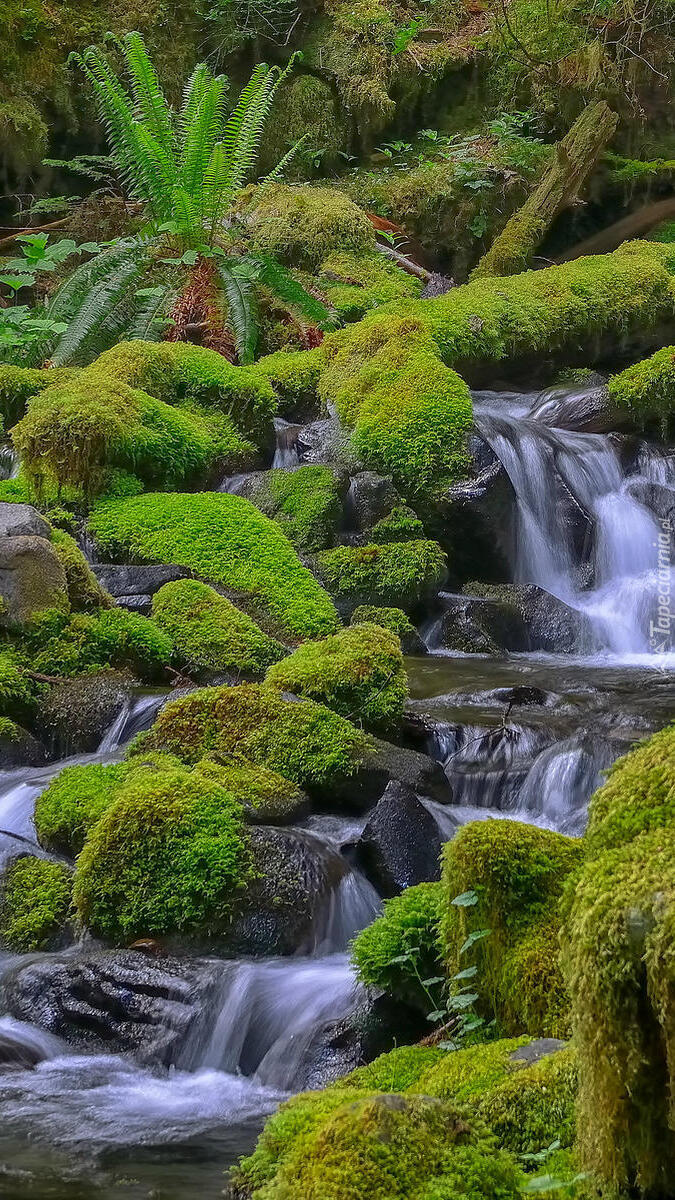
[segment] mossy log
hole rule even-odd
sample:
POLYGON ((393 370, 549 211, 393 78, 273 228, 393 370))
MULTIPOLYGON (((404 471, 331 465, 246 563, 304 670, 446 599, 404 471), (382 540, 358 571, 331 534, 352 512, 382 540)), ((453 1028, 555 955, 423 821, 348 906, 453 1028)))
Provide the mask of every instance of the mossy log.
POLYGON ((512 217, 473 271, 472 278, 514 274, 530 266, 534 254, 547 230, 560 212, 577 200, 579 194, 605 146, 614 134, 619 119, 603 100, 587 106, 575 122, 564 139, 556 146, 553 158, 536 188, 522 207, 512 217))

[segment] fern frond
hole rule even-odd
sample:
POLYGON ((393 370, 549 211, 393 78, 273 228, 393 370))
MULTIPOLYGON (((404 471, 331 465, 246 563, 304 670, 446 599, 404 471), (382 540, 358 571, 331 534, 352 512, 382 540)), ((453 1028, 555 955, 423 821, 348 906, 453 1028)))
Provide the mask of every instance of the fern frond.
POLYGON ((131 340, 160 341, 166 329, 168 318, 178 296, 178 290, 169 283, 150 290, 154 293, 145 298, 128 330, 127 336, 131 340))
POLYGON ((282 176, 286 168, 294 158, 301 147, 307 141, 307 135, 303 135, 287 152, 272 170, 263 179, 257 186, 255 197, 257 204, 267 188, 277 183, 282 176))
POLYGON ((234 336, 239 363, 245 365, 254 361, 259 338, 259 325, 257 307, 254 294, 254 280, 244 274, 238 274, 223 262, 218 267, 227 306, 228 322, 234 336))
POLYGON ((140 33, 133 31, 124 36, 122 45, 128 67, 132 90, 137 109, 136 118, 148 131, 162 149, 167 158, 175 159, 175 139, 170 110, 159 83, 158 77, 140 33))
POLYGON ((258 279, 270 289, 284 304, 297 311, 310 321, 324 330, 334 327, 335 322, 329 310, 323 303, 304 288, 291 272, 270 256, 256 256, 255 262, 258 268, 258 279))
POLYGON ((221 139, 223 131, 223 117, 227 80, 225 76, 212 77, 193 115, 185 142, 181 149, 181 158, 179 170, 179 178, 186 191, 190 194, 195 212, 201 215, 204 210, 202 192, 204 180, 212 154, 214 144, 221 139))
MULTIPOLYGON (((100 254, 95 275, 89 278, 86 292, 78 297, 72 286, 72 280, 67 280, 68 293, 66 303, 79 300, 76 310, 71 313, 69 327, 59 340, 52 354, 52 365, 59 366, 80 363, 85 356, 85 347, 90 345, 97 332, 110 318, 121 298, 127 295, 147 265, 148 245, 137 240, 122 247, 117 247, 108 255, 100 254)), ((58 291, 49 307, 48 314, 51 319, 63 319, 64 300, 58 291)))

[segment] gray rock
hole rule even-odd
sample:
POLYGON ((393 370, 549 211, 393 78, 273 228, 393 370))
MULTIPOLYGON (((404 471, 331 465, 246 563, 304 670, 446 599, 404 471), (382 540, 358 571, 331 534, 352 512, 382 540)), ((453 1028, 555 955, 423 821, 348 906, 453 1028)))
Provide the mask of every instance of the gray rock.
POLYGON ((522 1063, 526 1065, 533 1065, 542 1059, 564 1048, 566 1043, 560 1039, 548 1038, 540 1038, 518 1048, 510 1053, 511 1061, 522 1063))
POLYGON ((345 518, 356 530, 364 531, 389 514, 394 506, 401 502, 390 476, 383 476, 371 471, 362 471, 352 477, 345 503, 345 518))
POLYGON ((152 612, 152 596, 149 594, 140 594, 136 595, 123 595, 116 597, 116 603, 119 607, 124 608, 128 611, 144 616, 151 616, 152 612))
POLYGON ((287 955, 311 951, 325 935, 330 898, 349 868, 341 855, 309 832, 265 826, 250 829, 253 868, 251 880, 239 901, 225 941, 227 952, 232 955, 287 955))
POLYGON ((37 766, 43 764, 47 757, 45 748, 35 736, 19 725, 15 725, 13 732, 0 733, 0 769, 4 770, 24 766, 37 766))
POLYGON ((49 608, 67 609, 68 605, 66 574, 58 556, 49 541, 40 535, 0 537, 0 597, 2 601, 0 618, 4 624, 23 624, 37 612, 49 608))
POLYGON ((586 618, 544 589, 534 584, 512 585, 467 584, 463 592, 479 603, 466 609, 470 619, 502 649, 567 653, 583 649, 590 641, 590 628, 586 618))
POLYGON ((530 648, 528 631, 521 613, 516 605, 508 600, 443 593, 441 597, 444 611, 437 627, 436 635, 441 647, 467 653, 488 653, 495 654, 505 650, 514 651, 523 651, 530 648))
POLYGON ((304 463, 334 463, 340 455, 344 440, 344 436, 338 417, 330 417, 313 421, 306 425, 302 426, 298 433, 298 446, 301 458, 304 463))
POLYGON ((154 958, 135 950, 98 950, 78 956, 53 957, 21 963, 3 978, 3 1004, 12 1016, 61 1037, 74 1047, 133 1052, 141 1061, 170 1064, 202 1014, 203 1009, 214 989, 217 972, 208 963, 165 956, 154 958))
POLYGON ((422 804, 411 787, 398 781, 391 781, 369 818, 356 848, 356 862, 384 898, 393 896, 410 886, 440 878, 439 858, 441 850, 441 841, 435 819, 422 804))
POLYGON ((592 381, 584 386, 570 387, 561 386, 548 389, 541 393, 531 413, 532 419, 556 428, 593 433, 605 433, 635 424, 629 409, 621 410, 611 402, 608 389, 597 377, 597 381, 592 381))
POLYGON ((32 506, 24 503, 0 502, 0 537, 40 537, 49 540, 51 528, 48 521, 32 506))
POLYGON ((357 774, 332 789, 332 797, 342 808, 358 812, 365 812, 381 798, 390 782, 396 780, 408 785, 418 795, 432 799, 442 804, 450 804, 453 798, 451 786, 439 762, 423 753, 377 739, 372 739, 376 745, 366 755, 357 774))
POLYGON ((151 596, 166 583, 185 578, 191 577, 191 572, 183 567, 169 564, 147 565, 129 565, 93 564, 92 570, 105 590, 116 599, 137 596, 142 597, 151 596))

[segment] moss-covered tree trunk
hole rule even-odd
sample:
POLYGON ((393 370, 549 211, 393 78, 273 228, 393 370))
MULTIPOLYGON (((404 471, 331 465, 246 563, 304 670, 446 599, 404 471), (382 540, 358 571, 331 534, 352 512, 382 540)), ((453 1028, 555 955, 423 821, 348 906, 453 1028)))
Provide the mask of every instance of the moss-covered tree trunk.
POLYGON ((522 207, 510 218, 505 227, 475 268, 472 278, 514 274, 527 268, 545 233, 558 214, 577 199, 599 156, 616 129, 618 117, 603 100, 587 105, 563 140, 556 145, 553 159, 536 188, 522 207))

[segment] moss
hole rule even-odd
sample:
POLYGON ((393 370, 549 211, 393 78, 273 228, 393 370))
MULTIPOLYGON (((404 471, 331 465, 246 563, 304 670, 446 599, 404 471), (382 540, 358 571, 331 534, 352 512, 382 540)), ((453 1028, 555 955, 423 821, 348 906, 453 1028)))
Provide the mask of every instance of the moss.
POLYGON ((317 384, 325 363, 325 356, 322 346, 303 351, 279 351, 259 359, 254 369, 271 384, 278 399, 278 412, 284 417, 300 419, 318 414, 317 384))
POLYGON ((311 554, 332 544, 335 530, 341 521, 342 511, 336 476, 330 468, 322 465, 304 465, 295 470, 275 469, 268 471, 250 497, 254 504, 279 524, 291 542, 300 550, 311 554))
POLYGON ((236 753, 281 774, 301 787, 310 789, 329 787, 332 781, 348 778, 356 772, 369 745, 368 738, 343 718, 313 701, 296 702, 284 699, 275 689, 253 685, 242 685, 235 687, 207 688, 166 704, 150 731, 139 739, 141 751, 160 750, 175 754, 186 762, 195 762, 207 755, 228 756, 236 753))
POLYGON ((277 772, 241 757, 216 754, 215 761, 204 760, 197 764, 196 771, 213 772, 216 779, 242 806, 247 822, 255 824, 284 825, 295 821, 306 815, 309 806, 307 797, 297 785, 277 772))
POLYGON ((440 883, 424 883, 406 889, 401 895, 385 901, 382 915, 357 935, 352 946, 352 959, 361 982, 386 991, 396 999, 411 1003, 426 1014, 429 1007, 428 995, 420 986, 419 980, 433 978, 442 974, 441 955, 438 927, 441 914, 442 891, 440 883))
POLYGON ((28 403, 33 397, 56 383, 63 383, 74 378, 76 372, 69 368, 53 369, 36 369, 19 367, 0 363, 0 414, 3 419, 5 428, 10 429, 24 414, 28 403))
POLYGON ((329 592, 339 600, 358 606, 364 604, 378 604, 410 610, 436 594, 446 576, 445 557, 436 541, 419 541, 359 547, 341 546, 318 554, 318 570, 329 592))
POLYGON ((675 726, 668 727, 615 763, 605 784, 591 800, 586 861, 567 886, 563 940, 565 974, 571 996, 580 1064, 579 1149, 582 1163, 610 1187, 625 1188, 659 1198, 669 1196, 675 1174, 675 1154, 672 1137, 672 1099, 675 1082, 675 911, 673 865, 675 858, 675 726))
POLYGON ((129 772, 127 764, 102 765, 95 763, 66 768, 58 774, 36 800, 34 819, 39 841, 45 848, 74 858, 83 847, 87 834, 110 804, 129 772))
POLYGON ((411 635, 416 635, 416 630, 405 613, 400 608, 380 607, 369 605, 365 605, 355 608, 351 618, 351 624, 369 623, 377 625, 389 630, 403 640, 411 635))
POLYGON ((478 1003, 483 1015, 497 1018, 498 1027, 505 1033, 519 1034, 525 1030, 537 1036, 567 1037, 570 1022, 569 1001, 560 972, 557 943, 560 927, 559 901, 565 881, 580 861, 582 850, 579 840, 515 821, 496 820, 468 824, 444 848, 442 873, 444 896, 442 926, 448 975, 452 977, 463 967, 462 948, 467 938, 482 929, 490 932, 475 943, 478 1003), (457 895, 474 889, 479 897, 476 906, 462 907, 451 903, 457 895))
POLYGON ((271 667, 266 676, 266 683, 285 691, 315 700, 371 730, 385 730, 396 726, 401 720, 408 687, 399 638, 376 624, 358 624, 321 641, 305 643, 289 657, 271 667))
POLYGON ((350 138, 350 123, 347 114, 341 111, 334 91, 326 81, 313 74, 300 73, 288 81, 275 100, 274 119, 266 130, 260 165, 263 173, 274 168, 283 155, 301 138, 305 139, 300 155, 284 174, 298 176, 306 174, 309 168, 308 160, 312 153, 320 153, 322 170, 332 170, 341 165, 341 152, 348 150, 350 138))
MULTIPOLYGON (((336 1093, 344 1102, 331 1110, 314 1103, 307 1114, 307 1097, 300 1097, 289 1105, 305 1106, 305 1116, 288 1147, 283 1147, 279 1162, 265 1164, 271 1177, 253 1191, 254 1200, 276 1200, 300 1194, 312 1200, 357 1200, 366 1195, 372 1200, 406 1200, 410 1197, 429 1198, 433 1196, 472 1200, 518 1200, 520 1173, 512 1157, 498 1150, 481 1125, 469 1125, 452 1106, 425 1098, 395 1095, 358 1095, 345 1100, 344 1094, 336 1093)), ((261 1166, 254 1160, 244 1160, 239 1172, 247 1179, 261 1166)))
POLYGON ((610 378, 608 385, 610 398, 620 409, 628 409, 640 422, 653 417, 659 419, 666 432, 675 415, 675 347, 669 346, 659 350, 653 355, 610 378))
POLYGON ((80 917, 93 931, 108 940, 121 943, 142 936, 193 934, 205 937, 221 934, 229 922, 237 892, 246 880, 249 862, 242 808, 231 794, 213 778, 181 768, 131 775, 91 832, 77 861, 73 898, 80 917))
POLYGON ((170 663, 173 648, 171 640, 152 620, 120 608, 101 611, 97 616, 85 614, 69 615, 56 610, 44 610, 22 629, 21 652, 34 670, 48 675, 73 676, 107 666, 130 669, 138 678, 149 680, 161 677, 164 667, 170 663))
POLYGON ((51 540, 66 574, 68 597, 71 607, 74 611, 89 610, 110 607, 113 601, 101 586, 76 542, 67 532, 53 528, 51 540))
POLYGON ((330 304, 345 322, 359 320, 365 313, 386 303, 408 297, 416 298, 420 296, 423 286, 420 280, 404 271, 379 253, 360 254, 337 252, 330 255, 321 265, 318 281, 330 304))
POLYGON ((299 560, 280 528, 241 497, 219 493, 196 494, 154 494, 101 503, 93 513, 90 524, 99 548, 110 557, 132 558, 142 562, 174 563, 188 568, 216 584, 221 584, 251 603, 255 616, 266 617, 280 635, 293 638, 320 636, 334 631, 338 618, 329 597, 299 560))
POLYGON ((408 1091, 415 1092, 420 1078, 425 1075, 437 1064, 446 1058, 447 1052, 436 1046, 419 1045, 401 1046, 380 1055, 371 1062, 357 1068, 341 1078, 334 1086, 339 1089, 351 1088, 373 1092, 378 1091, 392 1093, 408 1091))
POLYGON ((325 402, 334 406, 343 423, 352 429, 353 448, 367 466, 394 477, 395 483, 411 496, 466 472, 468 462, 466 444, 472 424, 472 401, 466 384, 440 361, 437 347, 429 336, 421 319, 386 315, 375 323, 371 317, 329 338, 329 364, 320 381, 320 392, 325 402))
POLYGON ((10 651, 0 651, 0 716, 22 721, 30 717, 34 712, 41 693, 44 689, 37 683, 24 674, 15 656, 10 651))
POLYGON ((407 506, 402 504, 394 507, 389 514, 377 522, 371 530, 371 535, 374 541, 379 544, 390 542, 401 542, 411 540, 418 540, 424 537, 424 526, 413 510, 407 506))
POLYGON ((49 949, 65 925, 70 910, 72 887, 72 873, 64 865, 25 855, 12 861, 3 878, 0 900, 0 938, 9 949, 21 953, 49 949))
POLYGON ((265 188, 259 199, 253 196, 255 207, 249 220, 251 242, 254 249, 277 257, 293 266, 315 269, 335 250, 358 252, 374 250, 375 238, 373 227, 364 213, 346 196, 331 188, 321 187, 278 185, 265 188))
POLYGON ((180 659, 192 667, 222 671, 233 671, 247 675, 259 675, 286 653, 284 647, 265 634, 248 615, 237 608, 226 598, 207 585, 196 580, 179 580, 164 585, 154 596, 152 610, 154 622, 169 636, 180 659))

